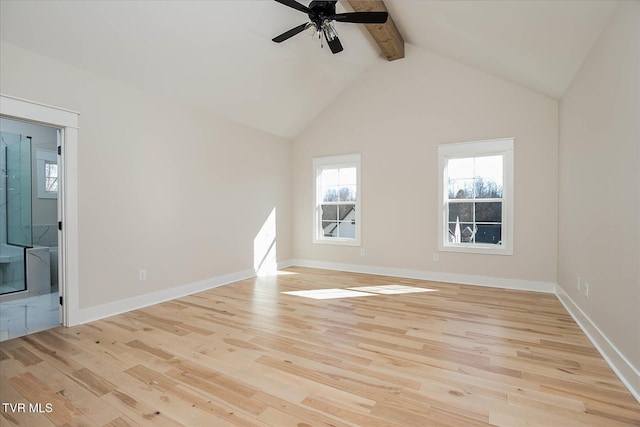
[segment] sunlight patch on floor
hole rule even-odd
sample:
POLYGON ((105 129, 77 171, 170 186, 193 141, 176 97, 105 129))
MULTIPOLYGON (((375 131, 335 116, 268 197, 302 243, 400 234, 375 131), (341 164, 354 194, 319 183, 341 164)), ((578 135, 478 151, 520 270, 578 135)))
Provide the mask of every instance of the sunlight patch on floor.
POLYGON ((278 270, 277 270, 275 274, 278 275, 297 275, 300 273, 290 271, 278 270))
POLYGON ((380 294, 401 294, 408 293, 431 292, 436 292, 436 289, 422 288, 399 285, 381 285, 379 286, 375 286, 353 287, 347 289, 358 291, 366 292, 370 292, 380 294))
POLYGON ((422 288, 399 285, 382 285, 378 286, 373 286, 355 287, 344 289, 322 289, 295 291, 291 291, 281 292, 285 294, 304 297, 316 299, 328 299, 345 298, 366 296, 387 295, 426 292, 436 292, 436 289, 422 288))

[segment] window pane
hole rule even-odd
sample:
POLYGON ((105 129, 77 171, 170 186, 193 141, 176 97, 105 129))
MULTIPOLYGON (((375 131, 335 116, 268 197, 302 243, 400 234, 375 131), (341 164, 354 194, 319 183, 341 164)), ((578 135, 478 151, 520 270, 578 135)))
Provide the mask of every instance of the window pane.
POLYGON ((456 224, 454 223, 449 223, 448 226, 449 227, 448 240, 450 242, 456 242, 455 238, 454 237, 455 228, 456 224))
POLYGON ((339 213, 340 215, 338 219, 342 220, 346 220, 351 218, 355 218, 355 204, 346 204, 342 205, 339 205, 339 213))
POLYGON ((353 186, 344 186, 340 187, 339 192, 339 200, 342 201, 356 201, 356 187, 355 185, 353 186))
POLYGON ((473 198, 474 179, 460 180, 451 180, 450 178, 448 189, 449 199, 469 199, 473 198))
POLYGON ((355 229, 356 225, 355 216, 355 204, 343 204, 339 205, 322 205, 322 221, 323 237, 355 238, 355 229))
POLYGON ((339 185, 355 185, 357 182, 357 176, 356 167, 350 167, 346 168, 339 168, 339 185))
POLYGON ((336 221, 322 221, 323 235, 325 237, 338 237, 338 222, 336 221))
POLYGON ((498 183, 502 184, 503 170, 503 159, 501 154, 496 156, 475 157, 475 166, 474 177, 483 177, 498 183))
POLYGON ((475 235, 474 230, 478 229, 471 223, 463 223, 449 222, 449 241, 456 243, 467 243, 472 242, 475 235))
POLYGON ((337 221, 338 219, 337 212, 338 214, 338 206, 336 205, 321 205, 321 209, 322 213, 321 212, 322 221, 337 221))
POLYGON ((447 163, 447 174, 450 179, 470 179, 474 177, 474 158, 461 158, 457 159, 449 159, 447 163))
POLYGON ((503 191, 502 184, 491 180, 479 177, 474 180, 474 192, 476 198, 502 198, 503 191))
POLYGON ((461 242, 464 243, 472 242, 475 236, 475 230, 477 230, 477 226, 476 228, 472 223, 461 223, 460 228, 461 242))
POLYGON ((338 169, 334 168, 332 169, 323 169, 321 173, 320 180, 322 188, 335 187, 339 186, 338 173, 338 169))
POLYGON ((487 156, 475 158, 475 190, 476 198, 502 198, 503 178, 503 157, 499 155, 497 156, 487 156))
POLYGON ((468 222, 473 221, 473 203, 469 202, 470 203, 449 203, 449 222, 455 223, 458 219, 463 222, 468 222))
POLYGON ((502 222, 502 202, 489 202, 487 203, 475 203, 475 217, 477 222, 502 222))
POLYGON ((58 180, 57 176, 52 178, 45 178, 45 191, 50 192, 54 192, 58 191, 58 180))
POLYGON ((338 187, 325 188, 323 198, 323 202, 333 202, 338 201, 338 187))
POLYGON ((501 224, 486 224, 484 225, 478 225, 478 230, 476 234, 476 243, 493 244, 501 244, 501 234, 502 228, 501 224))
POLYGON ((55 163, 49 162, 45 162, 45 176, 48 177, 57 177, 58 175, 58 165, 55 163))
POLYGON ((343 221, 339 222, 338 227, 338 236, 342 238, 355 238, 355 221, 347 220, 349 221, 343 221))

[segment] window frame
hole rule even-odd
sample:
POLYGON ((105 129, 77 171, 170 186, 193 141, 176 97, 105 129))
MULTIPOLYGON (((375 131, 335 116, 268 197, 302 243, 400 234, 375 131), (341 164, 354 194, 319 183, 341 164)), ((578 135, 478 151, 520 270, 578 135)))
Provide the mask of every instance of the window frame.
POLYGON ((361 246, 361 155, 357 153, 353 154, 319 157, 313 158, 313 243, 352 246, 361 246), (355 238, 333 237, 325 237, 322 226, 322 213, 321 208, 323 195, 320 192, 321 183, 319 179, 321 172, 325 169, 335 169, 346 167, 356 167, 356 191, 355 210, 355 238))
POLYGON ((438 251, 502 255, 513 255, 514 231, 514 153, 515 137, 438 145, 438 251), (503 182, 501 232, 501 238, 502 244, 462 243, 449 242, 448 207, 448 185, 447 164, 449 159, 485 157, 491 155, 501 155, 503 160, 503 182))

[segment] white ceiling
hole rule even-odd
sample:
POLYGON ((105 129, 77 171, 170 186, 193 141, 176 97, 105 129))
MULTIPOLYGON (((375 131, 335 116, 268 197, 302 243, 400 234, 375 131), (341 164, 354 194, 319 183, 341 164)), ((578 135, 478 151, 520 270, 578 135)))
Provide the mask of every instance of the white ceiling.
POLYGON ((516 0, 482 1, 389 1, 385 2, 403 36, 407 42, 519 84, 554 98, 560 98, 596 40, 616 5, 616 1, 543 0, 525 1, 516 0))
MULTIPOLYGON (((162 94, 182 103, 201 108, 255 128, 292 139, 372 64, 382 61, 379 49, 361 25, 337 23, 344 51, 335 56, 317 40, 303 33, 281 44, 272 43, 271 38, 306 21, 304 14, 272 1, 56 1, 14 1, 0 0, 0 40, 142 89, 162 94)), ((414 1, 386 0, 386 5, 407 42, 493 74, 555 98, 560 97, 599 34, 615 5, 613 1, 414 1)), ((338 4, 339 12, 349 8, 338 4)))

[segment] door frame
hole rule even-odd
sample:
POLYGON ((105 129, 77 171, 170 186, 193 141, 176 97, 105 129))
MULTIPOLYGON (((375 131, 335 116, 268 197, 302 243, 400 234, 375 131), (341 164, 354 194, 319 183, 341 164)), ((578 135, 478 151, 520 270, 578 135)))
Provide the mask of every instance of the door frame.
POLYGON ((0 116, 54 127, 61 130, 61 153, 59 157, 60 167, 60 184, 58 197, 59 209, 59 220, 62 224, 62 229, 59 233, 59 283, 61 320, 64 326, 71 326, 79 324, 79 268, 78 233, 78 129, 79 113, 62 108, 51 106, 6 95, 0 94, 0 116))

